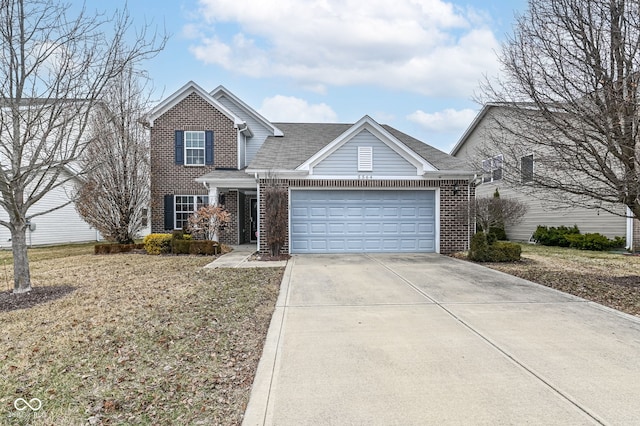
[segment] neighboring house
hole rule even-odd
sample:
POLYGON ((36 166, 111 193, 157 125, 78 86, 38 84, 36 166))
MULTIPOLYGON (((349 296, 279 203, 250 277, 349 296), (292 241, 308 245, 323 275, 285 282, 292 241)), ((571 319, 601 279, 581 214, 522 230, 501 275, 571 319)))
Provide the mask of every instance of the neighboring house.
MULTIPOLYGON (((31 225, 26 233, 27 243, 34 246, 43 245, 96 241, 101 238, 99 233, 88 225, 78 214, 73 203, 68 204, 71 196, 75 193, 76 178, 73 177, 72 171, 66 176, 61 177, 61 179, 71 179, 50 191, 29 210, 29 215, 48 210, 66 204, 65 206, 42 215, 34 217, 31 221, 31 225)), ((0 248, 5 249, 11 248, 11 234, 8 228, 0 225, 0 248)), ((0 208, 0 219, 8 220, 8 214, 0 208)))
POLYGON ((192 81, 154 107, 148 116, 147 124, 151 130, 151 232, 167 232, 184 227, 190 214, 206 203, 223 205, 232 214, 232 221, 220 235, 221 241, 230 244, 255 242, 258 250, 268 252, 265 235, 269 227, 263 219, 265 207, 262 195, 266 186, 276 183, 288 191, 288 233, 284 250, 290 253, 392 252, 432 252, 449 253, 467 249, 472 228, 468 212, 469 201, 474 197, 473 175, 461 161, 391 127, 379 124, 367 116, 352 124, 271 123, 222 86, 208 93, 192 81))
MULTIPOLYGON (((504 163, 511 156, 501 152, 492 152, 490 134, 495 130, 492 126, 495 114, 503 114, 509 107, 505 105, 495 104, 486 104, 453 149, 450 154, 465 161, 469 167, 479 171, 479 183, 475 191, 478 197, 492 196, 497 188, 501 197, 517 199, 527 204, 528 210, 522 221, 515 225, 506 227, 507 237, 512 240, 521 241, 529 241, 533 233, 538 225, 553 226, 570 226, 577 225, 582 233, 600 233, 612 238, 616 236, 626 237, 628 248, 638 247, 634 242, 634 221, 625 217, 626 210, 622 205, 613 207, 621 214, 616 215, 601 209, 591 209, 580 207, 568 207, 549 201, 550 197, 544 189, 531 187, 534 175, 537 147, 532 144, 529 151, 524 152, 517 167, 505 167, 504 163), (523 186, 506 185, 502 177, 508 170, 520 172, 519 179, 523 186)), ((640 233, 640 229, 636 229, 636 233, 640 233)))

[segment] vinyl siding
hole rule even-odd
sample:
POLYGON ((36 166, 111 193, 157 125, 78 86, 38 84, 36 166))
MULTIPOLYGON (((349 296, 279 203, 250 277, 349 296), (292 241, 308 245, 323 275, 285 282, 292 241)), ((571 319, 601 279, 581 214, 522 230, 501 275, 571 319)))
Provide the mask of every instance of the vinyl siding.
MULTIPOLYGON (((518 225, 508 226, 506 230, 508 238, 515 241, 528 241, 538 225, 551 226, 570 226, 577 225, 582 233, 589 233, 598 232, 610 237, 626 235, 626 218, 622 217, 600 210, 600 211, 578 207, 570 207, 555 205, 548 201, 541 201, 549 196, 545 197, 545 190, 540 188, 536 190, 535 197, 519 191, 515 188, 504 185, 502 181, 477 185, 476 197, 492 197, 497 187, 501 197, 520 200, 528 206, 528 210, 522 221, 518 225)), ((470 168, 480 170, 482 160, 490 153, 496 155, 501 153, 487 149, 485 145, 488 138, 486 134, 492 115, 496 113, 496 109, 492 108, 474 130, 456 153, 456 157, 467 160, 470 168)), ((528 153, 533 153, 535 158, 536 147, 532 146, 528 153)), ((619 212, 624 214, 624 209, 620 206, 619 212)), ((505 162, 510 160, 505 156, 505 162)))
MULTIPOLYGON (((34 232, 27 231, 27 243, 34 245, 41 245, 79 242, 96 241, 98 233, 80 218, 72 203, 64 207, 44 215, 33 218, 32 222, 37 226, 34 232)), ((60 187, 56 188, 43 197, 31 210, 31 214, 39 211, 43 211, 62 204, 68 201, 67 191, 70 195, 73 190, 70 183, 66 188, 60 187)), ((0 248, 11 248, 10 240, 11 236, 9 230, 4 227, 0 227, 0 248)), ((0 210, 0 217, 8 221, 8 216, 4 210, 0 210)))
POLYGON ((272 136, 271 130, 255 119, 225 96, 222 96, 217 100, 236 115, 245 121, 253 134, 253 136, 246 139, 245 147, 240 147, 240 152, 241 156, 240 161, 240 168, 243 168, 250 164, 257 152, 268 136, 272 136))
MULTIPOLYGON (((514 241, 528 241, 538 225, 551 226, 569 226, 577 225, 582 233, 600 233, 610 238, 617 236, 626 237, 626 218, 603 211, 599 211, 583 208, 559 208, 538 199, 534 199, 498 184, 481 184, 476 189, 476 197, 491 197, 498 187, 501 198, 517 199, 527 204, 528 210, 521 222, 515 225, 506 227, 507 238, 514 241)), ((624 209, 620 206, 619 213, 624 214, 624 209)))
POLYGON ((313 171, 314 175, 325 175, 348 176, 363 174, 374 176, 416 176, 416 167, 406 160, 367 130, 363 130, 314 167, 313 171), (358 171, 358 147, 373 147, 373 172, 362 172, 358 171))

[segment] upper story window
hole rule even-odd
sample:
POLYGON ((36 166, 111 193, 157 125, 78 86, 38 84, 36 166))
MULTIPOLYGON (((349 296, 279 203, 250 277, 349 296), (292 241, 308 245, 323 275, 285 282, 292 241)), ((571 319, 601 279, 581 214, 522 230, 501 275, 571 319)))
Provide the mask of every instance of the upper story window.
POLYGON ((483 179, 483 183, 489 182, 493 182, 498 181, 502 179, 503 169, 503 156, 504 155, 500 154, 490 158, 482 161, 483 179))
POLYGON ((175 165, 181 165, 196 166, 213 165, 214 149, 214 132, 209 130, 205 131, 190 131, 176 130, 174 143, 175 147, 175 165))
POLYGON ((205 131, 185 131, 185 165, 205 165, 205 131))
POLYGON ((533 154, 532 154, 521 157, 521 179, 522 183, 533 182, 534 178, 534 158, 533 154))

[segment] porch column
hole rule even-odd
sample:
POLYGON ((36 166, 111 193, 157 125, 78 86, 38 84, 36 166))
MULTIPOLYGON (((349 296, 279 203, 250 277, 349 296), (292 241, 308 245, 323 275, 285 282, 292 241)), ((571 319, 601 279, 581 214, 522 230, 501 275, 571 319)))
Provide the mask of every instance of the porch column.
MULTIPOLYGON (((218 204, 219 194, 218 187, 213 186, 209 186, 209 204, 213 206, 217 206, 218 204)), ((215 232, 213 238, 214 241, 219 242, 219 237, 217 233, 218 232, 215 232)))

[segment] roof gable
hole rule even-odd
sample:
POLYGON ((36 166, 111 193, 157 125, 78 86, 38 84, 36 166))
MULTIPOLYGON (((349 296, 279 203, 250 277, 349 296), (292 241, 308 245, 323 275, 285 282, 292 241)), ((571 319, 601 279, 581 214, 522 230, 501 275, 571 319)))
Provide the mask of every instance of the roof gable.
POLYGON ((296 171, 306 171, 313 174, 313 168, 318 165, 341 147, 365 130, 366 130, 416 168, 416 175, 421 175, 426 172, 438 170, 431 164, 385 129, 369 116, 365 116, 297 167, 296 171))
POLYGON ((233 121, 236 126, 244 124, 244 120, 243 120, 227 108, 193 81, 189 81, 188 83, 154 107, 147 116, 146 119, 150 127, 152 127, 155 120, 190 95, 195 93, 231 120, 233 121))
POLYGON ((242 111, 270 130, 275 137, 283 136, 283 132, 268 120, 223 86, 221 85, 211 91, 210 95, 215 99, 218 100, 223 96, 227 98, 242 111))

